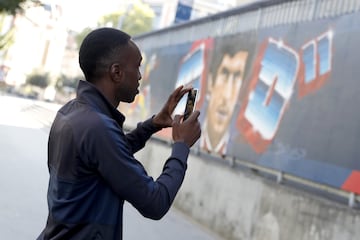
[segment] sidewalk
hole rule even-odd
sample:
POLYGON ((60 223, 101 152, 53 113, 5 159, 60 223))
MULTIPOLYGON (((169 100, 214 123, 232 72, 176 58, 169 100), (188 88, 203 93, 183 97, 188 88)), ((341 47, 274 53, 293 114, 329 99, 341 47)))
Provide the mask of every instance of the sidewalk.
MULTIPOLYGON (((47 145, 49 121, 55 114, 58 107, 49 103, 41 103, 33 100, 4 96, 0 96, 0 107, 2 111, 0 117, 0 131, 3 136, 0 141, 0 191, 3 195, 0 199, 0 225, 1 239, 18 240, 34 239, 41 231, 46 221, 47 213, 46 193, 48 184, 47 153, 47 145)), ((161 220, 157 221, 144 218, 127 202, 124 207, 124 219, 123 232, 124 240, 136 240, 140 239, 155 240, 220 240, 215 235, 173 207, 169 211, 161 220)))

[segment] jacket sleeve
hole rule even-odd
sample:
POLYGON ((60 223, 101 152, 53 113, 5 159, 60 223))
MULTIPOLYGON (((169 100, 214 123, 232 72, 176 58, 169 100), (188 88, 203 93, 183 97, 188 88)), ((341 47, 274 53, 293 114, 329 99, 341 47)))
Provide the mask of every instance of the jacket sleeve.
POLYGON ((146 142, 151 136, 153 134, 162 129, 155 127, 152 123, 152 118, 149 119, 143 122, 138 123, 136 128, 130 132, 125 135, 131 149, 132 153, 135 153, 144 147, 146 142))
POLYGON ((119 199, 123 199, 129 202, 144 216, 153 219, 160 219, 168 211, 183 181, 187 165, 187 160, 189 152, 189 148, 186 144, 178 142, 173 144, 171 154, 165 163, 162 172, 159 177, 155 180, 147 174, 142 164, 134 158, 131 147, 128 145, 126 137, 113 121, 107 119, 108 123, 101 126, 94 131, 91 130, 92 136, 89 135, 88 154, 92 154, 87 159, 94 159, 92 165, 97 167, 99 173, 105 180, 119 197, 119 199))

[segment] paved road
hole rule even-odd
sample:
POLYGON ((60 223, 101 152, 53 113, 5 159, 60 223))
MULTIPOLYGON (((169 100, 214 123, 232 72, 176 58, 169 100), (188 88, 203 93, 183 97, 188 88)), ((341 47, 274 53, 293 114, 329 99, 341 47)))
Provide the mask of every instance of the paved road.
MULTIPOLYGON (((46 162, 48 130, 58 106, 52 104, 5 96, 0 96, 0 195, 0 227, 1 239, 12 240, 28 240, 35 239, 45 224, 47 212, 46 195, 48 176, 46 162)), ((206 240, 219 239, 212 233, 193 222, 187 217, 173 208, 169 212, 161 221, 154 221, 145 219, 128 204, 125 204, 124 215, 124 239, 137 239, 160 240, 164 239, 179 240, 189 239, 200 240, 206 240)))

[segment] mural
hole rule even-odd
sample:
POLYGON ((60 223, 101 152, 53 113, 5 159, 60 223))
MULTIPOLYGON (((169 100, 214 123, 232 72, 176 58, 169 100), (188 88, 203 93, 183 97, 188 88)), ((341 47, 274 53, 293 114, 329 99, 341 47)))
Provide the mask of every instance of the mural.
MULTIPOLYGON (((230 156, 282 171, 317 182, 360 194, 360 149, 357 145, 360 139, 360 114, 355 110, 360 103, 360 96, 357 92, 359 85, 357 78, 360 74, 360 69, 357 65, 360 61, 360 56, 352 52, 360 40, 359 30, 355 23, 360 19, 359 13, 339 17, 309 22, 296 23, 209 39, 200 39, 194 42, 154 49, 144 49, 143 76, 141 92, 133 104, 124 108, 128 117, 128 126, 145 119, 160 110, 170 93, 179 85, 191 85, 199 90, 196 107, 201 111, 200 119, 203 131, 198 146, 201 150, 221 157, 230 156)), ((160 137, 171 141, 171 128, 158 133, 160 137)), ((181 104, 176 111, 181 113, 185 107, 181 104)))
POLYGON ((212 54, 210 61, 211 66, 209 69, 209 73, 206 85, 206 105, 202 110, 204 117, 202 124, 202 135, 200 141, 201 149, 210 152, 214 152, 223 156, 227 155, 227 148, 231 133, 232 128, 231 123, 235 115, 235 113, 241 103, 240 93, 245 91, 246 86, 245 81, 246 70, 249 70, 251 62, 251 55, 255 46, 253 37, 249 34, 243 34, 245 35, 229 36, 223 38, 215 39, 212 54))

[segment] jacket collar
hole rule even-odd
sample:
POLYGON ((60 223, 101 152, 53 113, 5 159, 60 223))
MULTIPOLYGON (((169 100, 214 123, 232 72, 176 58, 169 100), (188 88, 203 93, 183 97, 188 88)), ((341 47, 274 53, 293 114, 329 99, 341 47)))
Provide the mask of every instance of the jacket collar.
POLYGON ((87 103, 96 109, 97 111, 107 115, 112 118, 116 120, 120 126, 121 127, 123 127, 123 124, 125 120, 125 116, 116 109, 106 98, 93 84, 87 81, 81 80, 80 79, 77 89, 77 99, 82 102, 86 102, 87 103))

